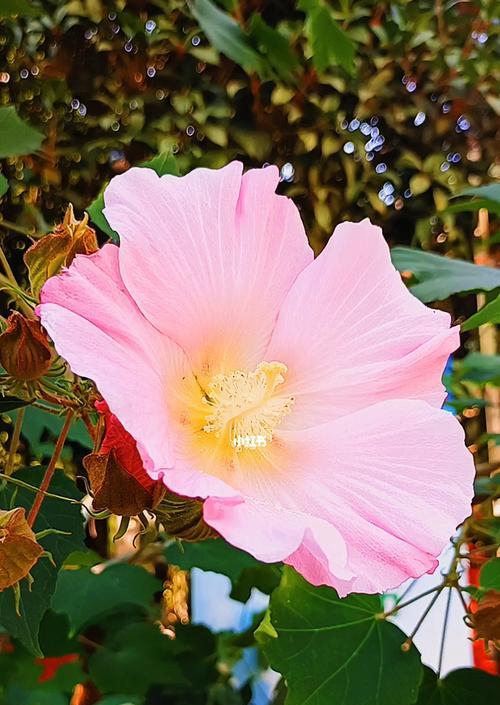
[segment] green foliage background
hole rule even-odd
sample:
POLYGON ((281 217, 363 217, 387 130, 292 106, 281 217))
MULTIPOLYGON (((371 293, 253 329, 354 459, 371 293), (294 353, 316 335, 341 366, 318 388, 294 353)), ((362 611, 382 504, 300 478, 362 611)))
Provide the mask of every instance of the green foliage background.
MULTIPOLYGON (((479 324, 500 321, 500 271, 471 264, 480 247, 473 233, 480 205, 490 209, 489 257, 495 261, 500 198, 494 142, 498 128, 498 21, 495 2, 338 0, 171 0, 106 2, 102 0, 0 0, 0 223, 2 246, 20 283, 28 282, 21 256, 30 242, 61 220, 68 201, 80 212, 87 208, 103 242, 110 233, 97 200, 105 182, 133 164, 183 173, 199 165, 218 167, 237 157, 248 167, 275 162, 282 170, 280 189, 299 205, 313 248, 319 253, 337 222, 368 217, 382 225, 390 244, 416 247, 392 249, 395 266, 414 275, 410 282, 417 297, 448 309, 459 322, 469 317, 460 358, 447 380, 456 410, 464 413, 468 444, 474 447, 479 464, 487 461, 487 445, 500 441, 485 434, 483 387, 500 384, 500 357, 480 353, 476 329, 479 324), (487 306, 476 315, 476 291, 485 292, 487 306)), ((105 521, 97 521, 96 535, 83 541, 79 507, 47 498, 35 529, 62 528, 72 535, 46 538, 55 564, 45 559, 35 567, 33 591, 22 585, 21 619, 15 615, 13 593, 0 592, 0 704, 12 705, 125 705, 247 705, 251 700, 249 682, 237 691, 229 676, 246 647, 259 647, 259 669, 270 664, 284 676, 275 695, 275 705, 484 705, 498 701, 498 678, 470 669, 459 670, 442 679, 421 664, 417 649, 400 650, 406 635, 380 615, 384 607, 378 596, 354 596, 341 601, 330 588, 312 588, 290 569, 263 565, 219 540, 197 545, 160 545, 160 562, 151 561, 147 539, 141 545, 139 557, 96 574, 90 568, 111 557, 110 538, 105 521), (217 570, 232 579, 232 597, 245 602, 253 586, 272 594, 270 611, 244 634, 212 634, 202 627, 179 626, 175 642, 163 637, 157 627, 166 564, 217 570), (50 680, 40 679, 46 658, 75 654, 50 680), (77 684, 84 684, 87 700, 78 700, 77 684)), ((26 463, 45 464, 63 423, 60 418, 30 407, 26 412, 22 441, 26 463)), ((80 420, 72 426, 63 462, 50 489, 65 496, 81 499, 83 487, 67 480, 81 473, 81 458, 91 444, 80 420)), ((499 542, 498 526, 489 515, 483 523, 463 529, 463 547, 478 541, 490 548, 499 542)), ((31 492, 2 482, 0 507, 31 505, 31 492)), ((483 473, 477 484, 477 502, 489 503, 500 494, 499 481, 483 473)), ((476 596, 500 587, 498 559, 487 562, 476 596)), ((36 486, 40 467, 17 470, 15 478, 36 486)), ((2 418, 7 427, 16 402, 0 398, 2 418)))

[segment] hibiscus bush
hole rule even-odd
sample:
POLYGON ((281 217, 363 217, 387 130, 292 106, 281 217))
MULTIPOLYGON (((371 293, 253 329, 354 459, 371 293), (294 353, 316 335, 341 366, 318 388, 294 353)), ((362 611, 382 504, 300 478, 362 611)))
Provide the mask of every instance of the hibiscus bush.
POLYGON ((0 6, 0 229, 0 366, 0 702, 6 705, 279 705, 483 705, 499 702, 500 596, 499 520, 500 364, 496 324, 500 321, 500 273, 497 264, 500 196, 492 145, 497 126, 493 39, 498 32, 493 3, 193 0, 69 2, 6 0, 0 6), (472 668, 448 668, 449 631, 456 621, 466 623, 472 668), (437 656, 430 669, 421 631, 440 605, 445 605, 432 638, 437 656), (216 621, 240 605, 245 619, 216 621), (417 616, 410 628, 400 619, 408 608, 417 616))

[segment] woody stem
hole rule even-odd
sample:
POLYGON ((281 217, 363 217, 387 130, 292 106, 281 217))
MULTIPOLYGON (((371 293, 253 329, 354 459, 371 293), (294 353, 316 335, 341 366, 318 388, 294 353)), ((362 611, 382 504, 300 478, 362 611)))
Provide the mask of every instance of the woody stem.
POLYGON ((69 409, 64 424, 56 443, 53 454, 48 465, 38 492, 29 513, 27 521, 30 527, 33 526, 51 481, 58 461, 66 440, 73 418, 74 412, 69 409))

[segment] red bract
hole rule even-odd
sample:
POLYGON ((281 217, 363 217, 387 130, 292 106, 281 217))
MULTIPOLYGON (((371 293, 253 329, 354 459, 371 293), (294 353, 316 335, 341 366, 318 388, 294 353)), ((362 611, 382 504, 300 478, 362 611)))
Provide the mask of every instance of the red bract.
POLYGON ((110 453, 113 449, 116 459, 124 470, 138 481, 146 490, 151 491, 157 483, 148 475, 144 468, 143 462, 139 453, 136 442, 132 436, 126 430, 115 415, 111 413, 108 405, 104 400, 96 403, 96 409, 104 416, 105 422, 105 433, 99 453, 104 455, 110 453))

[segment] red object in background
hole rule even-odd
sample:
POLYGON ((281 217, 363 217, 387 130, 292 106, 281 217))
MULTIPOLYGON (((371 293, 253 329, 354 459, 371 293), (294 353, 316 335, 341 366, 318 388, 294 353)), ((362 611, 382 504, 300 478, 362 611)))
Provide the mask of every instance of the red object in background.
MULTIPOLYGON (((500 676, 500 663, 486 647, 485 639, 477 639, 473 630, 474 639, 473 644, 473 656, 474 666, 493 675, 500 676)), ((468 572, 470 586, 479 587, 479 575, 481 567, 490 557, 477 552, 474 552, 474 560, 470 560, 470 566, 468 572)), ((470 599, 470 609, 473 614, 476 610, 478 605, 477 600, 470 599)), ((470 545, 470 550, 475 551, 474 545, 470 545)))
POLYGON ((77 662, 80 656, 76 653, 69 654, 58 657, 48 657, 35 659, 35 663, 43 666, 43 671, 37 680, 41 683, 48 681, 54 678, 59 668, 65 664, 77 662))

